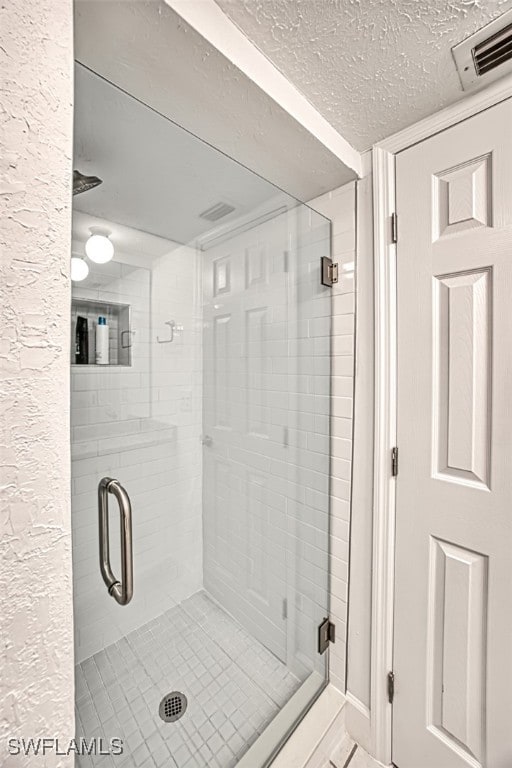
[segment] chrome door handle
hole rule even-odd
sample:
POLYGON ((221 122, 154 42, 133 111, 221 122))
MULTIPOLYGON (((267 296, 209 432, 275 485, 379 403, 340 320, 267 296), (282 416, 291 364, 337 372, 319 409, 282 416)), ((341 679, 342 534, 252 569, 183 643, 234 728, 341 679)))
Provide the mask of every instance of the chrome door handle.
POLYGON ((133 563, 132 540, 132 513, 130 500, 126 491, 118 481, 105 476, 98 484, 99 539, 100 570, 109 593, 121 606, 129 603, 133 594, 133 563), (121 561, 121 580, 117 579, 113 574, 110 562, 109 536, 108 499, 109 492, 115 496, 118 502, 120 515, 121 561))

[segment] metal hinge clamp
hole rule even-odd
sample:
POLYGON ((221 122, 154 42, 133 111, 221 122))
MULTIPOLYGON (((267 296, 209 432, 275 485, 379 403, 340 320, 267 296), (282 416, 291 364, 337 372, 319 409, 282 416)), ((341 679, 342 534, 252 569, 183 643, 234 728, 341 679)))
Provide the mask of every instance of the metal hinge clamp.
POLYGON ((393 244, 397 244, 397 238, 398 234, 397 229, 397 215, 394 211, 391 215, 391 240, 393 244))
POLYGON ((395 477, 398 475, 399 466, 398 463, 398 447, 394 447, 392 450, 391 464, 392 476, 395 477))
POLYGON ((318 653, 323 654, 327 649, 330 643, 335 643, 335 625, 326 617, 318 627, 318 653))
POLYGON ((394 672, 390 671, 387 676, 387 686, 388 700, 391 705, 394 699, 395 687, 395 679, 394 672))
POLYGON ((321 258, 321 284, 330 287, 338 282, 338 263, 333 263, 330 258, 325 256, 321 258))

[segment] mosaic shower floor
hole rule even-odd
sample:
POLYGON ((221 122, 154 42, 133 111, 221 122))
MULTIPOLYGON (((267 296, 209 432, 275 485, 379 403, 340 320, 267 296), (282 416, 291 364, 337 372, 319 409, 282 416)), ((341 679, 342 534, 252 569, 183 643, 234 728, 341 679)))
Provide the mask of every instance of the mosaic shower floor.
POLYGON ((200 592, 76 666, 76 703, 77 738, 123 739, 124 754, 118 756, 104 755, 76 757, 76 765, 80 768, 106 767, 115 768, 233 768, 278 711, 300 686, 300 682, 282 663, 204 593, 200 592), (163 722, 158 713, 161 698, 173 691, 180 691, 187 697, 188 706, 184 715, 175 722, 163 722))

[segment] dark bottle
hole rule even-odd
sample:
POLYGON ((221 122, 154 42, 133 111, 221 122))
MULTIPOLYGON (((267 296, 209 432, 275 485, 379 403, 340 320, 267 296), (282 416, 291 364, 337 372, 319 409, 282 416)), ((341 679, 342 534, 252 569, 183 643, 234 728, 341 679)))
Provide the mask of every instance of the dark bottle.
POLYGON ((88 364, 88 323, 87 318, 79 316, 78 315, 76 325, 76 331, 75 362, 78 364, 88 364))

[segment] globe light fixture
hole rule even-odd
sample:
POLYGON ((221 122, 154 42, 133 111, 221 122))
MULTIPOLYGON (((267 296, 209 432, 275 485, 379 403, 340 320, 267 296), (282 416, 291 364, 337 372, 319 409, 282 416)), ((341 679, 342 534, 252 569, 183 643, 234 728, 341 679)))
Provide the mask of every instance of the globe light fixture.
POLYGON ((88 258, 95 263, 102 264, 111 260, 114 255, 114 246, 108 236, 101 234, 92 234, 85 243, 85 252, 88 258))
POLYGON ((89 273, 89 266, 83 258, 76 256, 72 256, 71 261, 71 280, 74 282, 79 282, 85 279, 89 273))

